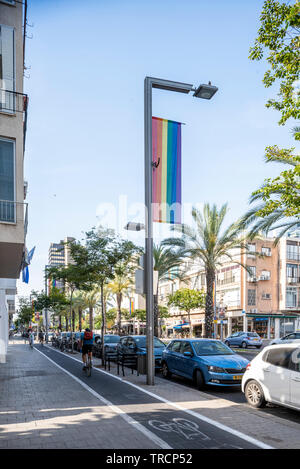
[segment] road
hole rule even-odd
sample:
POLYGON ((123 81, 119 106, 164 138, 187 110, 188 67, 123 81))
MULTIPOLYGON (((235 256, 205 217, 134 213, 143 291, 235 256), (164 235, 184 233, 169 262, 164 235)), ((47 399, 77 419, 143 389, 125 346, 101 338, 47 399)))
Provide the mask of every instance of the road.
MULTIPOLYGON (((245 397, 241 390, 236 388, 231 387, 225 388, 224 387, 220 388, 211 386, 206 388, 203 392, 207 393, 208 395, 224 399, 236 403, 248 405, 245 397)), ((300 424, 300 414, 298 411, 275 405, 271 404, 267 404, 265 408, 259 409, 251 409, 260 413, 265 413, 279 417, 287 420, 293 422, 300 424)), ((259 350, 254 348, 242 349, 233 348, 233 350, 250 361, 265 347, 263 347, 259 350)), ((179 384, 190 387, 195 387, 193 383, 188 380, 184 378, 172 375, 172 380, 174 380, 179 384)))
POLYGON ((81 383, 88 391, 101 398, 102 402, 114 407, 134 421, 139 428, 159 443, 158 447, 167 449, 172 448, 180 449, 223 448, 253 449, 259 446, 248 436, 232 431, 225 431, 221 425, 211 424, 208 419, 178 409, 170 402, 161 399, 157 396, 148 392, 137 386, 133 386, 126 382, 106 373, 94 369, 91 378, 85 377, 82 370, 82 363, 73 357, 68 356, 48 347, 36 345, 36 349, 77 381, 81 383))

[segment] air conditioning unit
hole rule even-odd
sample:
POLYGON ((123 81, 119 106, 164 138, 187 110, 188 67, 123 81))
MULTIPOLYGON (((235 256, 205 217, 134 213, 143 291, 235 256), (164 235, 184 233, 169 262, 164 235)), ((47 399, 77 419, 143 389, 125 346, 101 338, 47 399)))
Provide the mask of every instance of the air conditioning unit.
POLYGON ((270 280, 270 276, 268 276, 262 275, 261 277, 260 275, 260 280, 270 280))
POLYGON ((257 277, 249 277, 248 281, 251 282, 257 282, 257 277))
POLYGON ((250 309, 250 314, 257 314, 258 313, 258 309, 256 308, 254 309, 250 309))
POLYGON ((262 299, 270 300, 271 298, 271 294, 267 293, 263 294, 262 295, 262 299))

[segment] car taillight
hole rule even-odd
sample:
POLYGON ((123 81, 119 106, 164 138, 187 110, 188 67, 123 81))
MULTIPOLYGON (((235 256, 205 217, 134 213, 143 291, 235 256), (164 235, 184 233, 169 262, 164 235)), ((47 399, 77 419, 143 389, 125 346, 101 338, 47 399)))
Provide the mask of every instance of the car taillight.
POLYGON ((249 370, 250 366, 251 368, 251 363, 249 363, 246 367, 246 371, 249 370))

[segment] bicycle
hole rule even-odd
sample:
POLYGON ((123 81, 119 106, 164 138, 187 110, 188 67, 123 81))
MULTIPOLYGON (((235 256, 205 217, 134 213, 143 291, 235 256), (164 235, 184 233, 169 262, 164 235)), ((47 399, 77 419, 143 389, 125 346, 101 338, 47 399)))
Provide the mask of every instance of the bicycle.
POLYGON ((89 377, 91 376, 92 366, 92 356, 91 358, 92 353, 90 352, 88 352, 88 355, 87 362, 85 366, 84 371, 87 377, 89 377))

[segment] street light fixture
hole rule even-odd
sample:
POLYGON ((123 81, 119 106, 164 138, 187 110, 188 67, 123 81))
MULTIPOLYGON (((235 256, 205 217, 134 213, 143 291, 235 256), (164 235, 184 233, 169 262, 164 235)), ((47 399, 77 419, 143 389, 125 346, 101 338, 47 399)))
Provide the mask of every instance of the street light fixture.
POLYGON ((205 99, 210 99, 216 92, 218 88, 211 86, 211 82, 207 85, 201 85, 197 88, 193 88, 194 85, 150 77, 145 77, 144 84, 144 127, 145 149, 145 264, 144 271, 145 275, 146 299, 147 360, 147 385, 154 385, 154 336, 153 307, 153 231, 152 208, 152 174, 153 170, 152 161, 152 88, 154 88, 187 94, 194 90, 194 96, 205 99))
POLYGON ((195 91, 193 96, 198 98, 207 99, 211 99, 218 90, 218 88, 214 86, 213 87, 209 81, 209 84, 201 84, 195 91))
POLYGON ((126 230, 133 231, 140 231, 145 229, 145 225, 143 223, 129 222, 125 225, 124 229, 126 230))

